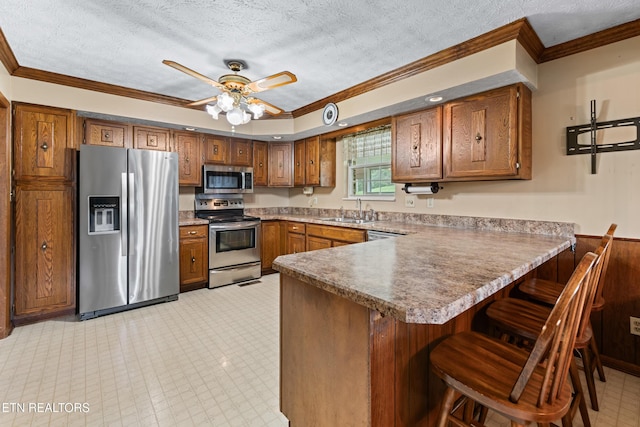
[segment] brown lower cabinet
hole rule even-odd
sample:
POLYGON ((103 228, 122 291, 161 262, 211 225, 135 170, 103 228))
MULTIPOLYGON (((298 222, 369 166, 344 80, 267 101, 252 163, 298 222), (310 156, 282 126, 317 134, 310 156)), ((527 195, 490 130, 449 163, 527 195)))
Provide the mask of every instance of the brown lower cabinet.
POLYGON ((180 257, 180 292, 183 292, 206 287, 208 280, 208 225, 180 226, 180 241, 179 245, 180 257))
POLYGON ((366 241, 366 230, 352 229, 344 227, 329 226, 288 221, 286 227, 286 253, 290 254, 327 248, 362 242, 366 241))
POLYGON ((261 266, 262 274, 268 274, 276 272, 272 267, 272 263, 276 258, 284 253, 283 247, 282 230, 282 226, 283 222, 278 220, 267 220, 261 222, 261 266))
POLYGON ((286 254, 293 254, 307 251, 306 250, 306 224, 297 222, 286 222, 286 254))
POLYGON ((75 312, 76 286, 75 280, 74 225, 74 210, 75 186, 47 186, 35 184, 16 186, 15 235, 15 276, 14 323, 18 325, 34 321, 75 312))

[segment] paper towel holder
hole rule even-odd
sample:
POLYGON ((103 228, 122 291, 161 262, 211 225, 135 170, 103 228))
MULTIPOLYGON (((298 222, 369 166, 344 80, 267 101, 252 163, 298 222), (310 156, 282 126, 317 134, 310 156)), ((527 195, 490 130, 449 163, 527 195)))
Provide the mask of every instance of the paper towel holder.
POLYGON ((414 186, 410 183, 406 183, 402 189, 405 193, 410 194, 436 194, 441 188, 437 182, 433 182, 429 185, 418 185, 414 186))

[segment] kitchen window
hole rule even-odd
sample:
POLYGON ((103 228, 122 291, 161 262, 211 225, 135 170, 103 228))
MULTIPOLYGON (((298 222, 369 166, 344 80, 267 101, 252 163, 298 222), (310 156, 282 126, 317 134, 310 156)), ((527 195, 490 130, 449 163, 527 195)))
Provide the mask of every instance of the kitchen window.
POLYGON ((352 199, 359 198, 373 200, 395 200, 395 185, 391 181, 391 125, 385 125, 342 137, 344 152, 347 187, 347 198, 352 199))

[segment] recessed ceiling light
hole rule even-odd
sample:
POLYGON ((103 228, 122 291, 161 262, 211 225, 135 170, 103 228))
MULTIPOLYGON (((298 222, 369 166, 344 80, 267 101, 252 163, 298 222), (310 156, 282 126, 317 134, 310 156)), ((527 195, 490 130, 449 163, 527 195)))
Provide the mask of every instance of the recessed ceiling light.
POLYGON ((278 140, 282 139, 282 136, 273 136, 273 137, 274 140, 278 140))
POLYGON ((197 129, 198 128, 190 127, 185 127, 184 129, 188 131, 196 131, 197 129))
POLYGON ((344 127, 348 126, 348 123, 346 122, 339 122, 338 125, 340 127, 344 127))
POLYGON ((443 97, 441 96, 432 96, 426 99, 430 102, 438 102, 443 100, 443 97))

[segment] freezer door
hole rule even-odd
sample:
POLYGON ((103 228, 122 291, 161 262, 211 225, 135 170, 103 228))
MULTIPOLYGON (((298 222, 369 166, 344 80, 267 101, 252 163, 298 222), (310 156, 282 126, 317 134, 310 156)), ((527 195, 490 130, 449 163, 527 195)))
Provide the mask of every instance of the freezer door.
POLYGON ((126 184, 126 150, 120 148, 81 145, 79 157, 78 202, 79 229, 78 234, 78 294, 80 314, 127 305, 127 257, 126 184))
POLYGON ((178 173, 178 153, 145 150, 128 150, 129 194, 129 304, 133 304, 178 294, 179 288, 178 173))

